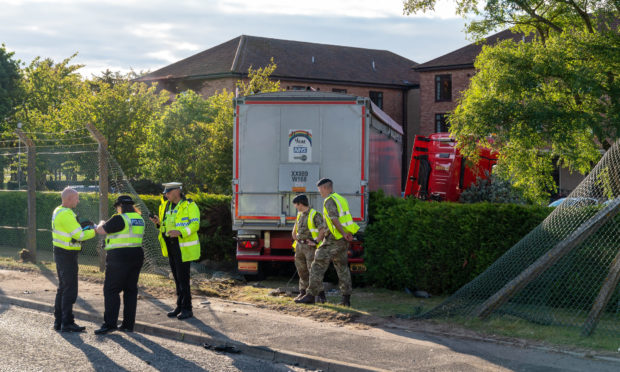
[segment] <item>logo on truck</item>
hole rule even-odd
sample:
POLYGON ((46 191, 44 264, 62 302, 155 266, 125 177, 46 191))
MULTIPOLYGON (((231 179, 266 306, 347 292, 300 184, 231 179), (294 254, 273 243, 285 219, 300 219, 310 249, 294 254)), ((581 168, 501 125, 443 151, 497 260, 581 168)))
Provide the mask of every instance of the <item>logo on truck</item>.
POLYGON ((312 134, 311 130, 306 130, 296 129, 294 130, 289 130, 288 142, 289 150, 289 154, 288 161, 296 163, 302 162, 311 162, 312 158, 312 134))

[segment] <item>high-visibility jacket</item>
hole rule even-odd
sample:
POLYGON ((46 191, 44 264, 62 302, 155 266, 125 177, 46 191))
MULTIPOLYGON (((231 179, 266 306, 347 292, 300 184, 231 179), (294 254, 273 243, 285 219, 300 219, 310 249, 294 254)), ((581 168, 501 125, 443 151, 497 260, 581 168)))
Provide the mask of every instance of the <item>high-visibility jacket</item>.
POLYGON ((350 213, 348 203, 346 199, 336 193, 332 193, 324 200, 323 207, 323 211, 325 220, 330 231, 336 240, 342 239, 343 235, 338 230, 331 220, 326 207, 326 203, 328 199, 334 200, 338 209, 338 219, 344 230, 354 235, 360 228, 353 220, 352 216, 350 213))
MULTIPOLYGON (((308 228, 310 231, 312 237, 315 241, 319 234, 319 230, 317 226, 316 226, 314 222, 314 218, 315 216, 318 212, 312 208, 310 208, 308 214, 307 225, 308 223, 308 228)), ((302 212, 298 212, 296 219, 296 226, 298 226, 299 220, 302 214, 302 212)), ((297 243, 296 239, 291 246, 294 248, 296 248, 297 243)), ((318 242, 317 247, 318 248, 322 243, 323 242, 318 242)))
POLYGON ((171 230, 179 230, 182 235, 178 238, 183 262, 199 260, 200 256, 200 244, 197 232, 200 226, 200 213, 198 207, 194 201, 190 199, 181 199, 174 209, 170 208, 170 202, 163 200, 159 208, 160 232, 158 237, 164 258, 168 256, 168 252, 164 237, 171 230))
POLYGON ((118 248, 137 247, 141 247, 145 228, 145 222, 139 213, 131 212, 120 214, 125 223, 124 229, 118 232, 107 235, 106 239, 105 250, 117 249, 118 248))
POLYGON ((95 233, 94 229, 83 230, 80 224, 77 220, 77 216, 71 208, 64 207, 61 205, 54 210, 52 217, 52 238, 53 246, 68 250, 77 251, 81 250, 81 241, 87 240, 95 237, 95 233))

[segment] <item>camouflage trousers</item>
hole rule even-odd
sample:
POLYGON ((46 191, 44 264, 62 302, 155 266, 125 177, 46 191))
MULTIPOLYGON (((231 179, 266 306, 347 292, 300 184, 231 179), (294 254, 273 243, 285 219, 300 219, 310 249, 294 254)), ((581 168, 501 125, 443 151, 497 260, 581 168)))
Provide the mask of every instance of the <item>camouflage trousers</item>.
POLYGON ((350 295, 352 291, 351 275, 348 266, 348 251, 349 243, 343 238, 339 240, 334 240, 330 237, 325 240, 323 245, 316 249, 314 261, 312 264, 310 274, 310 283, 308 289, 308 293, 316 296, 323 289, 322 284, 325 273, 329 266, 330 262, 333 262, 335 268, 339 279, 339 286, 342 295, 350 295))
POLYGON ((294 259, 295 264, 299 277, 299 290, 306 290, 309 285, 309 277, 312 263, 313 263, 315 255, 316 247, 304 244, 298 242, 296 247, 294 259))

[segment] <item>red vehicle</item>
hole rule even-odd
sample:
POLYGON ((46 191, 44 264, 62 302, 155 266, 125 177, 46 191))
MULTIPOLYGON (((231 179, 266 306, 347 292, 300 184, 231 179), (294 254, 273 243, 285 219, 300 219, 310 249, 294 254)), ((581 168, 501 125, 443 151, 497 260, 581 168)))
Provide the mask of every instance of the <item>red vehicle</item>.
POLYGON ((476 182, 477 178, 485 179, 491 175, 493 165, 497 163, 497 156, 488 149, 484 148, 480 150, 479 162, 472 167, 457 149, 455 141, 451 139, 449 133, 436 133, 426 137, 419 135, 415 137, 414 146, 410 163, 405 190, 404 197, 414 197, 424 200, 450 201, 457 202, 462 192, 476 182))

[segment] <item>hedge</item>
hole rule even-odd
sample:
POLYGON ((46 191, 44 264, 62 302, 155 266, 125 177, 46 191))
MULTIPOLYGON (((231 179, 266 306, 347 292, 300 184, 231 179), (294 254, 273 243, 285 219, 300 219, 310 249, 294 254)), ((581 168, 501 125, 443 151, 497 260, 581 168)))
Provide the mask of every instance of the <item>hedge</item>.
MULTIPOLYGON (((231 196, 200 193, 187 196, 198 204, 201 214, 201 223, 199 234, 202 248, 201 259, 209 259, 219 261, 234 261, 235 254, 232 236, 232 223, 230 211, 231 196)), ((27 193, 23 191, 1 191, 0 196, 0 226, 11 227, 27 227, 27 193)), ((37 229, 50 229, 51 213, 61 202, 59 192, 36 192, 37 216, 37 229)), ((80 219, 89 219, 97 223, 98 217, 98 195, 94 193, 80 193, 80 202, 75 210, 80 219)), ((25 247, 25 234, 17 232, 13 229, 4 229, 4 240, 1 244, 25 247)), ((161 200, 160 196, 150 195, 140 195, 149 211, 156 213, 161 200)), ((37 239, 40 243, 50 241, 49 232, 42 231, 38 234, 37 239)), ((110 215, 113 213, 113 205, 116 195, 110 195, 109 200, 110 215)))
POLYGON ((465 204, 397 199, 377 194, 371 196, 371 211, 374 215, 365 233, 364 242, 368 281, 376 286, 397 289, 407 288, 425 290, 436 295, 452 293, 476 277, 517 242, 545 219, 552 209, 546 207, 491 203, 465 204))

